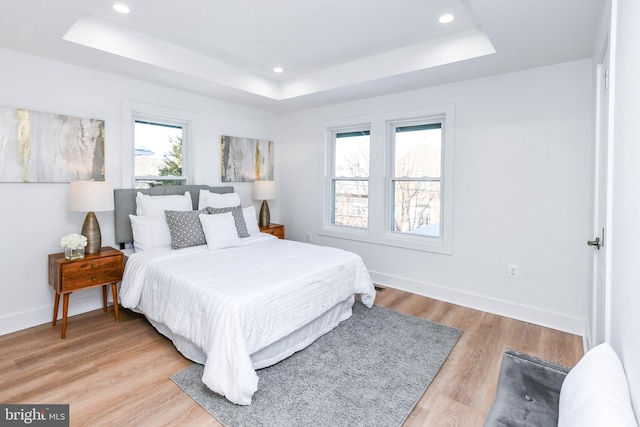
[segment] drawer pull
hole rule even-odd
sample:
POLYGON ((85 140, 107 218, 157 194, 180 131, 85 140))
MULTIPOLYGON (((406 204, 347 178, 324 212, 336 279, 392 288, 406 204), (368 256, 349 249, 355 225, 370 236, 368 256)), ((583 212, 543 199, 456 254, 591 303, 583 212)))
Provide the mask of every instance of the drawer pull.
POLYGON ((94 269, 96 268, 96 264, 91 264, 91 268, 94 269))
POLYGON ((97 281, 97 279, 98 278, 94 277, 92 279, 93 282, 97 281))

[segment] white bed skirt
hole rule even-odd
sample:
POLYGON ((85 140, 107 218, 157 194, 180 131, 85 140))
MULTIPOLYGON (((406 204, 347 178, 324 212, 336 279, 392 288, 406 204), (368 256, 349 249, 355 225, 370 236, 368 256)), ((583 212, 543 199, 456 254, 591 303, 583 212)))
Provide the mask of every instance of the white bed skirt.
MULTIPOLYGON (((254 369, 260 369, 274 364, 305 348, 321 336, 332 330, 341 322, 351 317, 355 296, 350 297, 338 304, 310 323, 266 347, 251 354, 251 359, 254 369)), ((172 332, 166 325, 147 318, 152 325, 162 334, 169 338, 181 354, 187 358, 197 363, 204 364, 207 358, 205 351, 189 340, 172 332)))

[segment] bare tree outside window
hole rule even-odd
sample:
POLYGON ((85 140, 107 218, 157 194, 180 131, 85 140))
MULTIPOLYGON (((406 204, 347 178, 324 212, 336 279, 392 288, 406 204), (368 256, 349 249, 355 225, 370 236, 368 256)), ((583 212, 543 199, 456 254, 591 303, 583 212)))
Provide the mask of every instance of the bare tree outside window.
POLYGON ((332 223, 338 225, 361 228, 368 228, 369 166, 369 130, 335 133, 333 180, 333 200, 332 223))
MULTIPOLYGON (((442 137, 442 126, 440 122, 423 123, 414 121, 413 123, 391 124, 392 146, 391 197, 392 203, 391 228, 394 232, 440 238, 441 231, 442 137)), ((350 130, 334 133, 333 143, 332 210, 331 224, 359 228, 368 228, 369 221, 370 130, 350 130)))
POLYGON ((392 181, 392 187, 394 204, 393 215, 393 231, 436 237, 440 236, 441 209, 440 202, 442 158, 442 140, 441 123, 424 125, 400 126, 395 127, 394 138, 394 171, 392 181))

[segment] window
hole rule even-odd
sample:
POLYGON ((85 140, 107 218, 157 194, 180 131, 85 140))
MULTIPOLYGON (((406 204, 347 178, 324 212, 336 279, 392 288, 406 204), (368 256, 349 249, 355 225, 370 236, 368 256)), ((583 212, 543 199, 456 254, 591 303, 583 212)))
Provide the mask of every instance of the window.
POLYGON ((442 176, 442 126, 441 122, 429 123, 416 122, 418 123, 391 123, 390 142, 392 153, 392 173, 390 178, 391 200, 390 204, 392 221, 391 230, 395 232, 432 237, 440 237, 441 212, 440 195, 442 176))
POLYGON ((369 165, 370 132, 367 128, 358 130, 332 131, 333 149, 333 163, 331 181, 331 224, 342 226, 366 229, 368 225, 369 165))
POLYGON ((147 188, 152 186, 186 184, 201 180, 198 170, 198 165, 191 161, 195 148, 202 144, 200 128, 201 119, 200 114, 168 107, 124 100, 122 110, 122 182, 136 188, 147 188))
POLYGON ((388 113, 376 113, 363 117, 338 119, 324 124, 328 137, 326 184, 320 235, 444 254, 452 254, 453 218, 453 183, 455 106, 450 104, 388 113))
POLYGON ((160 185, 174 185, 185 184, 183 145, 185 136, 184 125, 164 122, 136 119, 134 123, 134 166, 135 188, 147 188, 160 185))

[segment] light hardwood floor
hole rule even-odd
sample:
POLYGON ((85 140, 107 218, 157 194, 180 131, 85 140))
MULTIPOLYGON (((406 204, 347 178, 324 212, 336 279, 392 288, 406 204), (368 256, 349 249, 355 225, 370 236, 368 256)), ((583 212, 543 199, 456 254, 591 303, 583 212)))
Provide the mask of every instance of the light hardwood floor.
MULTIPOLYGON (((142 316, 121 309, 120 322, 115 324, 111 307, 108 313, 99 310, 69 318, 66 340, 60 339, 60 326, 43 325, 0 337, 0 403, 70 404, 71 426, 221 426, 211 416, 167 378, 192 363, 177 352, 171 342, 155 331, 142 316)), ((407 420, 404 426, 481 426, 493 401, 502 355, 507 347, 569 367, 574 366, 583 354, 581 337, 491 314, 392 289, 388 287, 377 295, 376 304, 412 315, 455 327, 465 331, 443 366, 407 420)))

